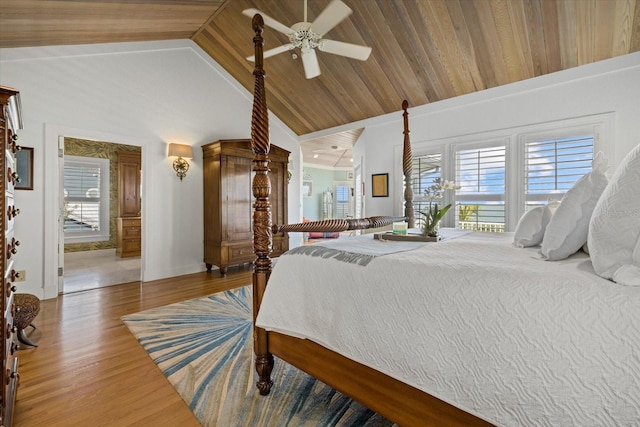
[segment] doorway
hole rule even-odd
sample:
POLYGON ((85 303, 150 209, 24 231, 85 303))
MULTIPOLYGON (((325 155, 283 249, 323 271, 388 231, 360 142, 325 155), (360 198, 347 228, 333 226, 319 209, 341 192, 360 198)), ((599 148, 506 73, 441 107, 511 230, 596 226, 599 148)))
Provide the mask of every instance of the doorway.
MULTIPOLYGON (((64 137, 59 140, 62 155, 59 167, 60 202, 62 219, 59 232, 60 238, 59 265, 62 266, 59 287, 59 293, 68 293, 141 280, 141 253, 122 253, 119 238, 122 234, 120 193, 122 185, 121 177, 123 168, 118 159, 124 154, 129 157, 141 159, 142 151, 141 147, 132 145, 70 137, 64 137)), ((141 191, 139 178, 133 197, 138 199, 137 222, 138 250, 141 246, 140 205, 140 197, 141 191)), ((141 171, 141 163, 138 159, 138 178, 141 171)))

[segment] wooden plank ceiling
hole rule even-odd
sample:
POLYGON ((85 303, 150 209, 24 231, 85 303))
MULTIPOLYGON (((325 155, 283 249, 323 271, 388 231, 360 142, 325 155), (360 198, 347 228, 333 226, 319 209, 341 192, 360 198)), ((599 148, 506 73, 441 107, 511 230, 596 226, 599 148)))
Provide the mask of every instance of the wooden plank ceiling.
MULTIPOLYGON (((265 59, 269 108, 299 136, 399 110, 402 99, 408 99, 410 106, 421 105, 606 59, 640 50, 640 0, 342 0, 353 10, 352 14, 324 36, 329 39, 371 46, 373 50, 368 60, 363 62, 318 51, 321 76, 310 80, 305 79, 301 61, 287 52, 265 59)), ((288 26, 303 20, 303 0, 0 0, 0 47, 14 47, 191 38, 249 90, 253 89, 252 64, 244 58, 253 54, 251 19, 240 12, 247 8, 255 8, 288 26)), ((265 50, 289 42, 284 34, 265 28, 265 50)), ((308 21, 312 22, 331 0, 308 0, 308 21)))

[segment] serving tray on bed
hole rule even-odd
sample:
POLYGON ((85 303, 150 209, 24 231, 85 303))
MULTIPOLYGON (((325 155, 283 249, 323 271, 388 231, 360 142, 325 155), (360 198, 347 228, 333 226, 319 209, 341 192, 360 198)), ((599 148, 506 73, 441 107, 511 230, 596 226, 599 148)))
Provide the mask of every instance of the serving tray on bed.
POLYGON ((383 233, 374 233, 374 239, 378 240, 395 241, 404 241, 427 242, 437 242, 441 240, 441 236, 431 237, 433 236, 423 236, 422 234, 410 233, 402 235, 403 234, 394 234, 391 232, 385 232, 383 233))

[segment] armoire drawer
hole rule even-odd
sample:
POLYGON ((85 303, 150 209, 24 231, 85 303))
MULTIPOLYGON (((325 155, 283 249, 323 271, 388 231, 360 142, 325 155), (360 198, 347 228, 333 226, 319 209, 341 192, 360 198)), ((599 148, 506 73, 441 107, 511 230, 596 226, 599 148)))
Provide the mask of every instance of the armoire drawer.
POLYGON ((123 227, 123 239, 140 239, 141 235, 141 227, 139 226, 125 226, 127 227, 123 227))
POLYGON ((140 251, 141 249, 141 241, 138 239, 134 239, 130 240, 123 240, 123 252, 140 251))
POLYGON ((228 259, 230 264, 237 262, 252 260, 255 256, 253 250, 253 244, 252 243, 243 245, 235 246, 228 246, 228 259))
POLYGON ((141 219, 139 218, 134 218, 130 219, 126 218, 121 218, 122 223, 122 227, 140 227, 141 225, 141 219))

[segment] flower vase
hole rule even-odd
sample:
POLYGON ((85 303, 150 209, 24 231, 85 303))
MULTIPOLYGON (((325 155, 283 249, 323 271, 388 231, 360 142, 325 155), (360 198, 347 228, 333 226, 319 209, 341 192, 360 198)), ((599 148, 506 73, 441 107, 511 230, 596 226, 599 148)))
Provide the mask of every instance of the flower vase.
POLYGON ((425 227, 423 231, 423 235, 427 237, 432 237, 437 238, 439 234, 439 222, 429 227, 425 227))

